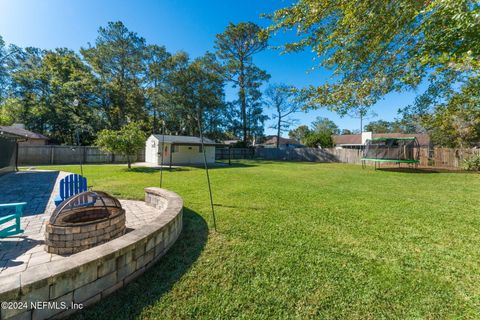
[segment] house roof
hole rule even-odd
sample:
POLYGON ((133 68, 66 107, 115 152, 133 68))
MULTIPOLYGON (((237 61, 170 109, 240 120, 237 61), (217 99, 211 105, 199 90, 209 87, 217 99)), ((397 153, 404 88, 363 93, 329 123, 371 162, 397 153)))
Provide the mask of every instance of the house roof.
POLYGON ((228 145, 230 145, 238 143, 238 142, 242 140, 238 139, 234 139, 232 140, 223 140, 223 144, 228 145))
POLYGON ((333 135, 332 137, 336 145, 360 145, 361 143, 361 135, 355 135, 352 134, 348 135, 333 135))
MULTIPOLYGON (((157 140, 161 142, 163 141, 166 143, 178 145, 201 145, 202 143, 200 138, 199 137, 189 136, 179 136, 169 135, 153 134, 153 135, 157 140)), ((203 137, 204 145, 218 145, 216 142, 210 139, 203 137)))
MULTIPOLYGON (((287 138, 280 137, 279 142, 280 145, 301 145, 301 143, 295 139, 287 138)), ((276 145, 277 139, 277 137, 275 136, 265 141, 264 144, 269 145, 276 145)))
POLYGON ((20 138, 36 139, 41 140, 48 140, 49 138, 41 134, 36 133, 22 128, 11 126, 0 126, 0 134, 5 134, 13 136, 20 138))
MULTIPOLYGON (((374 134, 372 136, 373 139, 378 138, 408 138, 413 137, 417 138, 417 140, 420 146, 426 146, 430 145, 430 136, 427 134, 414 134, 392 133, 380 133, 374 134)), ((355 135, 334 135, 333 138, 335 145, 361 145, 362 143, 361 134, 355 135)))

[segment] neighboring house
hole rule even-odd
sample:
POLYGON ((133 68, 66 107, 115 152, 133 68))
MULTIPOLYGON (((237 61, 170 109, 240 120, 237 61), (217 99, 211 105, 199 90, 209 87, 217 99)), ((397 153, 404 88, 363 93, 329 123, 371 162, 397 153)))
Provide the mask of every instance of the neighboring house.
POLYGON ((226 140, 222 141, 222 144, 227 145, 227 146, 234 145, 242 141, 239 139, 233 139, 231 140, 226 140))
MULTIPOLYGON (((192 136, 175 136, 169 135, 153 134, 147 139, 145 153, 145 158, 146 162, 156 164, 162 164, 162 143, 163 145, 163 165, 200 165, 204 163, 204 158, 200 138, 192 136)), ((206 138, 204 138, 204 143, 207 159, 207 163, 212 164, 215 162, 215 148, 218 144, 214 141, 206 138)))
MULTIPOLYGON (((282 149, 297 148, 301 148, 305 146, 298 141, 294 139, 280 137, 279 142, 279 148, 282 149)), ((268 148, 276 148, 277 146, 277 138, 278 137, 274 136, 266 140, 262 145, 263 147, 268 148)))
POLYGON ((334 141, 335 147, 339 148, 358 149, 363 148, 367 139, 377 138, 384 137, 389 138, 416 137, 420 147, 430 147, 431 143, 430 136, 427 134, 415 134, 393 133, 383 133, 373 134, 370 132, 363 132, 362 134, 344 135, 335 135, 332 137, 334 141))
POLYGON ((49 138, 41 134, 36 133, 25 129, 23 124, 15 124, 12 126, 0 126, 0 132, 8 133, 9 135, 16 136, 18 140, 18 145, 46 145, 49 139, 49 138))

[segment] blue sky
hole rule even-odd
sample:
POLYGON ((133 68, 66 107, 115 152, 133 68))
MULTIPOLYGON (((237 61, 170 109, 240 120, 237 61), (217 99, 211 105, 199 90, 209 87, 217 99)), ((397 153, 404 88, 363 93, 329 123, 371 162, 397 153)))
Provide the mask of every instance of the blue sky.
MULTIPOLYGON (((80 0, 0 0, 0 34, 7 43, 13 43, 22 47, 33 46, 45 49, 52 49, 58 47, 67 47, 77 51, 89 42, 93 43, 97 35, 98 26, 104 26, 109 21, 121 20, 129 29, 138 33, 150 43, 165 45, 171 53, 182 49, 194 57, 213 50, 215 35, 223 31, 229 22, 252 21, 262 26, 268 25, 269 21, 259 17, 263 13, 269 13, 278 8, 288 5, 291 1, 273 0, 156 0, 139 0, 135 1, 117 0, 80 0)), ((283 55, 278 50, 270 49, 254 57, 254 62, 272 75, 270 83, 284 83, 300 87, 305 85, 318 84, 328 81, 330 74, 328 70, 309 71, 313 65, 313 56, 311 52, 283 55)), ((378 115, 375 119, 393 120, 397 115, 398 108, 407 105, 413 101, 415 93, 410 92, 399 94, 390 94, 372 108, 378 115)), ((294 115, 300 124, 309 124, 318 116, 328 117, 337 123, 340 128, 359 129, 359 120, 346 117, 342 118, 331 112, 323 109, 294 115)), ((280 34, 272 40, 270 44, 279 44, 288 39, 287 35, 280 34)), ((232 99, 233 90, 227 90, 227 99, 232 99)), ((266 129, 267 134, 273 133, 274 129, 266 129)), ((268 115, 272 115, 272 110, 265 110, 268 115)))

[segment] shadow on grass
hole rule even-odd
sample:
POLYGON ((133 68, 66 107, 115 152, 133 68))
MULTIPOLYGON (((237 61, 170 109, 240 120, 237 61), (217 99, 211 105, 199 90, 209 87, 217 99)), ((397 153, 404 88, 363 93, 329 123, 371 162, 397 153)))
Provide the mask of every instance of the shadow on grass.
POLYGON ((208 236, 208 227, 207 223, 201 216, 191 209, 184 208, 183 217, 183 229, 177 241, 161 259, 142 275, 134 281, 98 303, 91 307, 73 315, 71 319, 133 319, 138 317, 144 308, 149 307, 163 297, 184 274, 188 272, 193 263, 197 260, 206 244, 208 236))
MULTIPOLYGON (((254 167, 262 165, 282 165, 289 166, 292 164, 313 165, 324 164, 341 163, 338 161, 327 161, 307 160, 303 161, 297 160, 281 160, 283 159, 275 160, 271 160, 259 158, 255 158, 257 159, 232 160, 232 165, 228 166, 228 159, 225 163, 227 168, 230 167, 254 167), (243 163, 240 161, 248 161, 248 163, 243 163), (234 162, 239 161, 241 162, 234 162)), ((216 161, 218 163, 224 163, 216 161)), ((224 159, 220 161, 225 161, 224 159)))
POLYGON ((216 203, 213 205, 216 207, 221 207, 235 209, 241 209, 258 210, 265 210, 265 208, 264 207, 260 207, 242 206, 237 206, 227 205, 216 203))
POLYGON ((393 172, 405 173, 409 173, 426 174, 439 173, 439 171, 434 169, 413 168, 412 168, 379 168, 375 169, 378 171, 393 172))
POLYGON ((226 162, 222 162, 218 161, 214 164, 212 164, 208 166, 209 170, 223 169, 236 168, 244 168, 255 167, 259 165, 257 164, 252 162, 256 160, 247 160, 251 162, 247 163, 241 162, 236 162, 240 160, 232 160, 230 165, 227 159, 226 162))
MULTIPOLYGON (((156 167, 133 167, 130 169, 125 169, 126 172, 145 173, 156 173, 160 171, 160 168, 156 167)), ((170 169, 168 167, 164 167, 163 170, 167 172, 168 171, 174 172, 179 171, 189 171, 191 170, 187 167, 174 167, 170 169)))
MULTIPOLYGON (((208 169, 211 170, 222 169, 255 167, 259 165, 257 164, 237 162, 232 161, 231 165, 228 164, 228 162, 218 162, 218 161, 213 164, 208 164, 208 169)), ((163 169, 165 172, 172 171, 170 172, 178 171, 190 171, 191 168, 204 169, 204 164, 199 164, 197 165, 193 164, 188 165, 172 167, 170 170, 168 166, 163 169)), ((134 167, 127 172, 151 173, 160 171, 160 167, 134 167)))
POLYGON ((476 173, 472 171, 456 170, 452 170, 441 168, 377 168, 377 171, 393 172, 408 173, 426 174, 439 173, 459 173, 463 174, 476 173))

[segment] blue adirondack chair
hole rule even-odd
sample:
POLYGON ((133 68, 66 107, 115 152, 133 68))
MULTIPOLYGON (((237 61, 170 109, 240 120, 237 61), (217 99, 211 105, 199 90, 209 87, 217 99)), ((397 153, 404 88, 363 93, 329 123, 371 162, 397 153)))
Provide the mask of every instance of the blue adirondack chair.
POLYGON ((5 224, 10 221, 15 220, 15 224, 7 226, 3 229, 0 229, 0 239, 12 235, 19 234, 25 232, 21 228, 20 222, 21 222, 20 218, 22 217, 23 211, 27 203, 25 202, 20 203, 0 204, 0 208, 8 208, 15 207, 15 213, 4 216, 0 216, 0 225, 5 224))
POLYGON ((65 200, 77 194, 84 192, 88 190, 87 183, 87 179, 80 175, 76 174, 72 174, 67 176, 60 181, 60 188, 59 193, 55 199, 55 205, 57 206, 65 200))

